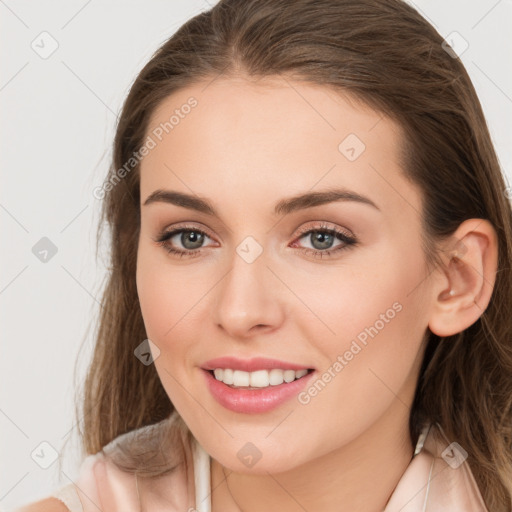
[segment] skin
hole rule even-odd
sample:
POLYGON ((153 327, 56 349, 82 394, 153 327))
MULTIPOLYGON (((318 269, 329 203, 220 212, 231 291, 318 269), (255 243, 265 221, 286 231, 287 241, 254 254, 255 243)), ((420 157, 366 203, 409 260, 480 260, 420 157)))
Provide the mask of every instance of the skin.
MULTIPOLYGON (((408 422, 428 327, 442 336, 461 331, 478 319, 490 299, 497 264, 495 232, 487 222, 474 218, 462 224, 446 246, 446 267, 429 272, 421 244, 421 191, 404 176, 400 161, 401 130, 394 122, 352 98, 320 86, 271 77, 256 81, 240 76, 199 83, 172 94, 154 111, 147 134, 193 97, 199 102, 145 157, 141 166, 141 223, 137 267, 137 287, 147 335, 161 351, 154 363, 168 396, 204 449, 212 456, 213 511, 382 510, 412 457, 414 440, 409 435, 408 422), (246 415, 225 409, 209 394, 200 365, 211 358, 228 355, 244 358, 260 356, 284 360, 314 368, 319 378, 351 345, 352 341, 397 303, 402 307, 307 405, 294 398, 270 412, 246 415), (370 199, 378 208, 355 201, 337 201, 275 216, 274 205, 284 198, 341 186, 370 199), (198 256, 178 258, 154 240, 163 232, 185 224, 208 233, 198 256), (308 234, 300 234, 299 229, 320 229, 321 223, 355 236, 358 243, 323 257, 304 252, 304 248, 321 251, 308 234), (165 202, 143 203, 158 188, 193 194, 211 202, 218 217, 165 202), (354 134, 367 146, 358 158, 351 162, 337 148, 348 134, 354 134), (237 254, 236 248, 250 235, 264 251, 250 264, 237 254), (253 443, 263 456, 252 468, 246 467, 236 455, 247 442, 253 443), (455 264, 448 249, 458 240, 463 240, 464 257, 455 264)), ((167 245, 187 251, 177 235, 167 245)), ((344 244, 333 237, 332 250, 344 244)))

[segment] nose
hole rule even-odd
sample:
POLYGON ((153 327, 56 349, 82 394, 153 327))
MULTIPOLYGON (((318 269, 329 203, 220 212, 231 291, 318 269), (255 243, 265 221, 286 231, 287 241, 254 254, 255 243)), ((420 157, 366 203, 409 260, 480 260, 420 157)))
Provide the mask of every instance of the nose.
POLYGON ((272 331, 281 325, 285 316, 282 285, 271 270, 267 266, 265 251, 255 261, 248 263, 235 252, 232 262, 232 266, 217 287, 217 292, 214 298, 214 318, 216 325, 230 337, 236 339, 247 339, 259 334, 272 331))

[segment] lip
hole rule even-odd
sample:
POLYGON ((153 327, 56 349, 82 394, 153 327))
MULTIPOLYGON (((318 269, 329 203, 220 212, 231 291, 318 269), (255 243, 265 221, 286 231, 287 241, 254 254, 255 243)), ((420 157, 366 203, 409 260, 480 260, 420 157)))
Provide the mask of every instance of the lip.
MULTIPOLYGON (((302 389, 307 385, 310 380, 317 372, 313 370, 304 376, 289 383, 285 383, 275 386, 270 386, 265 388, 251 389, 233 388, 216 379, 212 374, 210 370, 204 369, 200 370, 205 375, 206 384, 211 394, 216 401, 225 408, 238 413, 251 414, 263 413, 276 408, 299 394, 302 389)), ((260 367, 256 369, 268 369, 268 365, 266 368, 260 367)), ((223 366, 226 368, 234 368, 231 366, 223 366)), ((221 364, 215 368, 223 367, 221 364)), ((304 369, 304 367, 300 367, 296 369, 304 369)), ((212 360, 216 362, 219 360, 212 360)))
POLYGON ((306 369, 311 369, 311 367, 301 365, 269 358, 258 357, 245 360, 230 356, 226 356, 213 359, 206 362, 201 366, 204 370, 213 370, 217 368, 240 370, 248 372, 267 369, 299 370, 306 369))

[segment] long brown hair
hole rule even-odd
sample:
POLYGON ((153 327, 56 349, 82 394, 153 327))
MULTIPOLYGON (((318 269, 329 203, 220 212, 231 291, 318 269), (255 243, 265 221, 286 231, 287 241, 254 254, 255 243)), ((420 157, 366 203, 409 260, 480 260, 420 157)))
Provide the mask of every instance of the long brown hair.
POLYGON ((510 511, 512 500, 512 260, 512 217, 505 184, 478 97, 461 61, 445 49, 441 35, 410 6, 401 0, 221 0, 217 5, 189 20, 156 52, 137 77, 124 104, 115 136, 112 166, 97 197, 104 198, 98 240, 107 226, 111 251, 108 278, 103 295, 95 348, 84 386, 82 407, 76 415, 83 418, 82 447, 85 454, 94 454, 120 434, 163 420, 174 411, 153 365, 145 366, 134 355, 135 348, 146 338, 135 282, 137 248, 140 222, 139 163, 133 157, 145 142, 150 115, 167 95, 203 79, 240 74, 258 78, 280 75, 346 92, 400 123, 404 133, 404 173, 422 189, 426 261, 439 262, 435 247, 467 218, 489 219, 498 234, 498 270, 490 304, 475 324, 457 335, 441 338, 428 331, 428 344, 410 417, 411 438, 416 439, 423 421, 439 421, 449 439, 455 440, 469 452, 468 461, 490 511, 510 511))

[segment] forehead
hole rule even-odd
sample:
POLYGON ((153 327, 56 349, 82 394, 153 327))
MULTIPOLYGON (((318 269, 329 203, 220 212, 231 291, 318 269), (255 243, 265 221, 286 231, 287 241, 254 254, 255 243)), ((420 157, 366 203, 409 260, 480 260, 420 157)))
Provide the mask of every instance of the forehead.
POLYGON ((198 83, 177 91, 162 101, 152 114, 147 131, 151 133, 156 130, 156 137, 170 139, 171 132, 176 142, 181 136, 189 138, 192 130, 203 143, 211 142, 222 143, 227 137, 249 153, 258 143, 273 140, 279 143, 309 142, 316 147, 320 139, 331 145, 333 151, 339 152, 338 144, 347 134, 353 134, 362 139, 372 139, 373 145, 381 140, 382 133, 388 134, 378 149, 393 149, 400 140, 400 129, 396 124, 348 92, 335 91, 330 87, 304 82, 298 82, 282 77, 267 77, 256 80, 240 77, 227 78, 215 78, 198 83), (381 123, 383 124, 372 138, 371 132, 381 123))
MULTIPOLYGON (((377 202, 397 211, 404 206, 404 197, 415 193, 403 175, 400 156, 402 137, 400 126, 347 93, 340 93, 328 87, 277 77, 254 80, 237 77, 211 79, 184 88, 167 97, 153 112, 146 133, 154 142, 154 147, 143 159, 141 167, 141 200, 156 189, 165 187, 195 192, 213 197, 236 191, 232 198, 242 202, 259 193, 261 198, 288 196, 305 190, 341 185, 378 198, 377 202)), ((419 197, 411 197, 408 202, 419 202, 419 197)))

